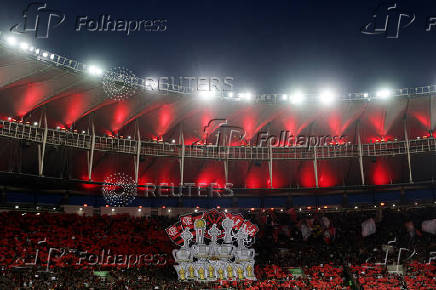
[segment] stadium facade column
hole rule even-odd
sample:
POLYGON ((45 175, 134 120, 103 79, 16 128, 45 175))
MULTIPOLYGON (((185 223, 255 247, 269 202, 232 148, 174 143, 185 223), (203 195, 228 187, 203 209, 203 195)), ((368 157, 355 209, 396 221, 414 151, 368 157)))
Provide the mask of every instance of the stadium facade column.
POLYGON ((92 171, 94 154, 95 144, 95 132, 94 119, 92 114, 90 123, 91 127, 91 146, 90 150, 88 154, 88 180, 91 181, 92 179, 92 171))
POLYGON ((135 163, 135 180, 136 184, 138 184, 139 174, 140 155, 141 151, 141 144, 142 144, 139 127, 137 123, 136 127, 137 129, 137 147, 135 163))
POLYGON ((412 173, 411 168, 411 159, 410 150, 410 146, 407 129, 407 112, 404 116, 403 124, 404 126, 404 133, 405 143, 406 147, 408 164, 409 174, 409 183, 413 183, 412 173))
MULTIPOLYGON (((228 180, 228 160, 230 153, 230 143, 229 141, 229 146, 227 146, 226 151, 225 157, 223 161, 224 170, 225 178, 225 183, 227 186, 228 180)), ((224 144, 226 144, 226 138, 224 141, 224 144)), ((218 153, 219 151, 219 146, 218 148, 218 153)))
POLYGON ((272 168, 273 162, 272 145, 270 141, 269 148, 269 163, 268 161, 269 169, 270 185, 271 190, 273 187, 273 166, 272 168))
POLYGON ((317 148, 316 146, 312 147, 314 148, 314 156, 313 163, 314 169, 315 183, 317 189, 319 186, 318 178, 317 161, 317 148))
POLYGON ((45 110, 44 109, 43 114, 44 130, 43 134, 42 143, 42 149, 40 144, 38 147, 38 165, 39 165, 38 169, 39 176, 43 176, 44 163, 44 159, 46 144, 47 140, 48 130, 47 119, 45 110))
POLYGON ((358 127, 356 128, 358 141, 359 158, 359 162, 361 179, 362 185, 365 185, 365 180, 363 162, 363 153, 361 140, 360 133, 360 120, 358 120, 356 126, 358 127))
POLYGON ((229 183, 228 182, 228 155, 227 155, 223 162, 224 168, 225 180, 225 184, 229 183))
POLYGON ((184 183, 184 166, 185 152, 185 148, 183 130, 181 126, 180 130, 179 139, 179 143, 181 146, 181 152, 179 160, 180 174, 180 185, 183 185, 184 183))

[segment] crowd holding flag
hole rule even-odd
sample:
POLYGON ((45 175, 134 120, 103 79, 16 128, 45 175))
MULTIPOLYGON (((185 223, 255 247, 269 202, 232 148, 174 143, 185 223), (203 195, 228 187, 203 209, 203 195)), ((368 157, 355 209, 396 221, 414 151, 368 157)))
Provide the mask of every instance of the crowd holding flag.
POLYGON ((361 224, 362 228, 362 236, 365 237, 369 236, 376 233, 376 224, 374 219, 372 218, 366 220, 361 224))
POLYGON ((436 219, 431 219, 433 220, 427 220, 422 222, 422 231, 435 235, 436 235, 436 219))

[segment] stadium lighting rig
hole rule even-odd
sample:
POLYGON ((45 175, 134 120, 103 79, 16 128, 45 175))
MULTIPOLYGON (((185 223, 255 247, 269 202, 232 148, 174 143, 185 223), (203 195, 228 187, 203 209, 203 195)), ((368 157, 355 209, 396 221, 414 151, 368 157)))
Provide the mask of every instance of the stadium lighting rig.
POLYGON ((94 65, 90 65, 87 67, 87 71, 90 75, 94 76, 98 76, 99 77, 103 76, 103 69, 98 66, 94 65))
POLYGON ((199 97, 204 100, 209 100, 214 99, 216 95, 214 91, 200 91, 199 93, 199 97))
POLYGON ((376 92, 376 97, 382 99, 389 99, 393 94, 391 89, 383 88, 385 89, 381 89, 376 92))
POLYGON ((319 96, 320 103, 321 103, 324 105, 330 105, 335 101, 336 95, 334 91, 330 89, 325 89, 323 90, 322 90, 319 96))
POLYGON ((9 45, 13 47, 17 44, 17 39, 15 37, 11 36, 7 36, 5 39, 8 45, 9 45))
POLYGON ((29 44, 26 42, 21 42, 20 45, 20 49, 25 50, 27 50, 29 48, 29 44))
MULTIPOLYGON (((378 99, 387 100, 397 96, 404 96, 436 93, 436 85, 431 85, 415 88, 394 89, 386 88, 382 88, 374 92, 354 93, 347 94, 343 92, 339 93, 335 90, 324 90, 320 92, 305 92, 304 94, 298 91, 288 94, 274 94, 268 99, 278 103, 285 103, 289 102, 293 105, 300 105, 309 100, 318 102, 326 106, 332 105, 337 100, 353 101, 378 99)), ((13 50, 25 54, 38 60, 64 67, 72 70, 76 72, 83 72, 94 78, 102 78, 103 82, 109 71, 95 64, 85 64, 42 49, 34 47, 30 41, 22 39, 8 33, 2 33, 0 30, 0 41, 13 50)), ((110 80, 116 83, 122 82, 129 90, 134 91, 138 86, 145 90, 150 89, 146 78, 138 78, 130 73, 122 72, 116 75, 119 76, 110 80)), ((222 99, 227 100, 233 99, 237 101, 252 102, 256 96, 249 92, 240 91, 238 92, 227 92, 222 99)), ((209 91, 197 93, 197 96, 205 100, 209 100, 219 97, 218 92, 209 91)), ((195 95, 193 90, 185 90, 187 87, 180 87, 178 90, 167 88, 166 90, 188 95, 195 95)))
POLYGON ((291 94, 290 99, 291 104, 296 105, 300 105, 305 102, 304 101, 305 97, 302 91, 298 90, 291 94))
POLYGON ((238 96, 241 100, 246 101, 250 101, 252 98, 252 94, 248 92, 244 92, 246 93, 239 93, 238 96))

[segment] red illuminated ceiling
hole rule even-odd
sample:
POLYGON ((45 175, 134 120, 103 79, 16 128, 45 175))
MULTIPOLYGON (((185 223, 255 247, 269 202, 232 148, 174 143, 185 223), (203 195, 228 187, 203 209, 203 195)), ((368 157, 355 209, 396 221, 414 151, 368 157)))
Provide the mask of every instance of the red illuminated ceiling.
MULTIPOLYGON (((293 135, 318 136, 346 136, 348 142, 357 143, 356 131, 359 126, 362 142, 368 143, 383 139, 404 139, 404 120, 407 116, 407 131, 410 139, 426 135, 435 128, 435 96, 410 99, 403 98, 389 101, 355 102, 342 102, 330 108, 325 108, 315 103, 302 106, 254 104, 244 102, 230 103, 219 101, 207 103, 192 96, 184 96, 173 94, 150 94, 144 91, 124 102, 117 102, 107 99, 98 81, 80 73, 72 73, 34 61, 25 61, 19 56, 4 51, 0 58, 0 114, 4 119, 9 116, 31 122, 39 121, 43 110, 47 115, 49 125, 89 131, 91 119, 94 121, 97 134, 136 136, 138 127, 142 138, 161 138, 178 142, 181 131, 186 145, 204 138, 204 128, 212 119, 225 119, 230 125, 243 128, 247 138, 253 143, 260 132, 267 132, 278 136, 283 129, 293 135)), ((258 162, 229 162, 229 181, 239 187, 254 188, 267 188, 271 186, 280 188, 295 187, 314 187, 315 179, 312 161, 279 161, 273 165, 273 181, 269 177, 267 164, 258 162)), ((319 187, 329 187, 347 184, 347 180, 359 180, 359 173, 356 169, 356 160, 336 160, 318 162, 319 187)), ((180 179, 178 160, 146 158, 140 164, 140 183, 178 183, 180 179)), ((225 184, 223 165, 220 161, 186 161, 185 182, 225 184)), ((365 161, 365 173, 368 183, 378 185, 401 181, 402 176, 398 173, 390 160, 365 161)), ((96 182, 103 180, 105 175, 128 168, 133 168, 133 160, 123 157, 97 155, 94 169, 96 182)), ((73 171, 77 178, 86 178, 86 162, 74 160, 73 171)), ((86 159, 85 153, 81 158, 86 159)))

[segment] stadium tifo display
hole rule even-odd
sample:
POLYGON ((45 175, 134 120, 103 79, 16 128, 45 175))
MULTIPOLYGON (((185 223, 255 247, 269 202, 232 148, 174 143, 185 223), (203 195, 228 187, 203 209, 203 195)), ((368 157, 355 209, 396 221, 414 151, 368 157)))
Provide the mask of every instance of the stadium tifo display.
POLYGON ((181 245, 181 249, 173 249, 173 255, 176 262, 174 266, 178 276, 178 279, 182 281, 189 280, 199 281, 234 280, 256 280, 254 272, 254 264, 255 250, 248 247, 254 243, 255 236, 258 231, 258 227, 249 221, 244 219, 242 215, 221 212, 214 209, 206 212, 197 212, 180 217, 178 222, 166 229, 167 234, 176 245, 181 245), (210 243, 205 243, 207 239, 210 243))

